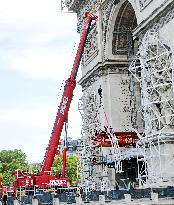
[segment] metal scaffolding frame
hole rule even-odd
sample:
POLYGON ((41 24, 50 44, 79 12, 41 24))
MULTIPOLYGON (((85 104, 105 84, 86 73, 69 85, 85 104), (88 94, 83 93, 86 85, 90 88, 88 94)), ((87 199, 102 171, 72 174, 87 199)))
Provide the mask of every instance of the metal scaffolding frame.
POLYGON ((136 157, 139 165, 139 173, 138 177, 140 185, 151 187, 155 187, 164 186, 164 181, 167 181, 171 179, 165 179, 164 169, 162 163, 162 158, 169 156, 170 154, 161 149, 163 145, 168 143, 174 140, 174 97, 172 81, 172 55, 170 47, 160 37, 159 33, 152 31, 148 31, 143 38, 138 52, 130 66, 129 70, 134 77, 140 82, 141 90, 142 111, 144 119, 145 124, 145 128, 144 133, 141 138, 137 143, 137 150, 140 154, 136 157))
POLYGON ((94 178, 94 175, 97 179, 97 176, 100 173, 98 169, 97 171, 93 160, 94 156, 95 158, 99 157, 101 152, 94 142, 91 139, 92 136, 95 136, 95 132, 100 129, 99 108, 99 102, 97 98, 97 96, 94 90, 91 86, 82 94, 84 95, 80 98, 78 108, 82 117, 82 144, 80 154, 80 168, 81 172, 80 174, 81 180, 81 184, 84 188, 84 190, 97 189, 97 186, 99 186, 94 178), (98 174, 97 173, 98 170, 98 174))

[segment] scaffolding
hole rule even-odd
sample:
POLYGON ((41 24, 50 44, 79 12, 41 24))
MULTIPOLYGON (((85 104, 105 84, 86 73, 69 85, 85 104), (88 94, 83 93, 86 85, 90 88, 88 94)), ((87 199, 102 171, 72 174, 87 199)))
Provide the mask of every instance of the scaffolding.
POLYGON ((161 164, 166 160, 171 160, 168 164, 172 164, 173 159, 170 157, 171 153, 165 147, 166 144, 170 144, 174 139, 174 98, 172 80, 172 55, 170 47, 166 43, 160 36, 158 32, 148 31, 143 38, 138 52, 130 66, 129 70, 135 78, 139 81, 141 89, 141 100, 142 108, 141 108, 144 120, 145 126, 144 133, 140 139, 137 143, 137 150, 140 154, 136 157, 139 165, 138 176, 139 182, 142 186, 146 187, 154 187, 165 186, 165 182, 170 184, 171 178, 173 176, 167 176, 164 164, 161 164))
MULTIPOLYGON (((102 100, 95 91, 94 87, 90 87, 83 92, 83 96, 79 102, 79 110, 81 114, 82 118, 82 137, 80 153, 80 161, 79 166, 81 182, 81 186, 83 186, 84 190, 108 190, 111 185, 108 176, 112 168, 114 169, 114 175, 121 174, 123 170, 122 164, 123 160, 128 160, 131 158, 137 158, 137 149, 132 147, 124 147, 119 145, 119 140, 117 135, 113 131, 109 124, 102 100), (103 129, 101 124, 103 116, 105 119, 105 132, 109 139, 110 143, 109 147, 104 147, 98 142, 91 139, 95 136, 103 129)), ((116 182, 112 185, 115 187, 116 182)))
POLYGON ((100 155, 100 151, 95 142, 91 140, 91 137, 95 136, 95 133, 100 129, 99 108, 99 104, 96 93, 92 87, 90 87, 82 94, 84 95, 80 98, 78 108, 82 117, 82 144, 80 154, 80 167, 81 173, 80 171, 81 184, 84 188, 85 191, 93 189, 97 189, 98 183, 97 185, 97 180, 94 179, 94 175, 97 179, 98 174, 100 174, 99 169, 97 175, 97 171, 95 168, 94 164, 98 159, 100 155))
POLYGON ((82 116, 83 127, 82 128, 82 137, 81 160, 80 166, 82 183, 85 185, 85 189, 98 189, 102 190, 107 187, 108 181, 108 164, 111 163, 111 169, 114 163, 115 174, 123 172, 122 165, 122 160, 129 160, 136 157, 138 165, 138 175, 139 187, 157 187, 169 185, 174 176, 165 174, 167 170, 174 161, 174 158, 171 157, 171 153, 166 147, 174 141, 174 100, 172 80, 172 56, 171 49, 160 38, 158 33, 149 31, 147 32, 142 40, 139 50, 133 61, 130 65, 129 69, 134 78, 140 83, 141 93, 141 110, 145 126, 144 133, 138 134, 139 138, 136 144, 136 148, 132 147, 126 148, 120 146, 116 135, 114 135, 110 129, 109 122, 107 122, 106 131, 111 143, 110 152, 110 159, 108 153, 103 154, 103 148, 97 144, 99 143, 90 139, 95 136, 97 131, 102 130, 101 125, 102 120, 101 119, 105 114, 101 99, 95 92, 94 88, 90 87, 85 90, 79 104, 79 110, 82 116), (163 166, 164 161, 168 161, 167 167, 163 166), (100 166, 96 166, 97 163, 100 166))

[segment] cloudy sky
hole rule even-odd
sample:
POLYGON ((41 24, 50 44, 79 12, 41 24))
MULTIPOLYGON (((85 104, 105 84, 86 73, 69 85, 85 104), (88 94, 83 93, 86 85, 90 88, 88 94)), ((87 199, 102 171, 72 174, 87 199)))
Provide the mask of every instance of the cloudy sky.
MULTIPOLYGON (((71 70, 75 52, 74 46, 79 44, 79 36, 76 32, 76 15, 71 13, 61 13, 60 8, 60 0, 0 0, 0 150, 5 149, 21 148, 27 155, 28 162, 41 162, 43 158, 46 146, 47 146, 62 92, 60 90, 62 83, 68 76, 71 70)), ((81 121, 77 106, 81 93, 80 85, 75 89, 75 96, 71 108, 69 119, 69 136, 73 138, 80 138, 81 121)))

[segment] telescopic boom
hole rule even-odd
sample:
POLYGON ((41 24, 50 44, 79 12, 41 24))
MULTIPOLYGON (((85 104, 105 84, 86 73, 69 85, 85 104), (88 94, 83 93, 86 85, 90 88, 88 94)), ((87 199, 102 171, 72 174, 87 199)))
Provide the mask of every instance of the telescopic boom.
MULTIPOLYGON (((80 42, 78 48, 75 58, 73 66, 70 77, 66 80, 66 83, 64 87, 64 91, 63 94, 57 114, 50 140, 47 148, 46 151, 44 159, 42 163, 41 169, 41 173, 44 174, 44 172, 52 171, 51 170, 51 169, 57 150, 59 143, 60 138, 64 124, 67 122, 68 114, 68 113, 73 96, 73 92, 75 88, 76 84, 76 78, 79 66, 83 52, 85 43, 87 36, 88 35, 92 20, 98 19, 97 18, 97 17, 89 13, 85 13, 85 18, 83 30, 81 36, 80 42)), ((62 170, 63 174, 66 170, 62 170)))

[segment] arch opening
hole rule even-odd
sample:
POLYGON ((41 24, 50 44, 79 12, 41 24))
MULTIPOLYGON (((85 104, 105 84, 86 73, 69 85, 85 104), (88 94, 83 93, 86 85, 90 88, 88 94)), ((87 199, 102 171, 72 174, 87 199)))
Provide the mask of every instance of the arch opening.
POLYGON ((118 15, 117 15, 114 27, 112 45, 112 54, 115 55, 129 55, 132 53, 134 53, 134 43, 132 39, 132 32, 135 27, 136 29, 137 24, 137 20, 136 17, 135 12, 131 4, 128 0, 126 0, 122 5, 120 9, 119 10, 118 15))

